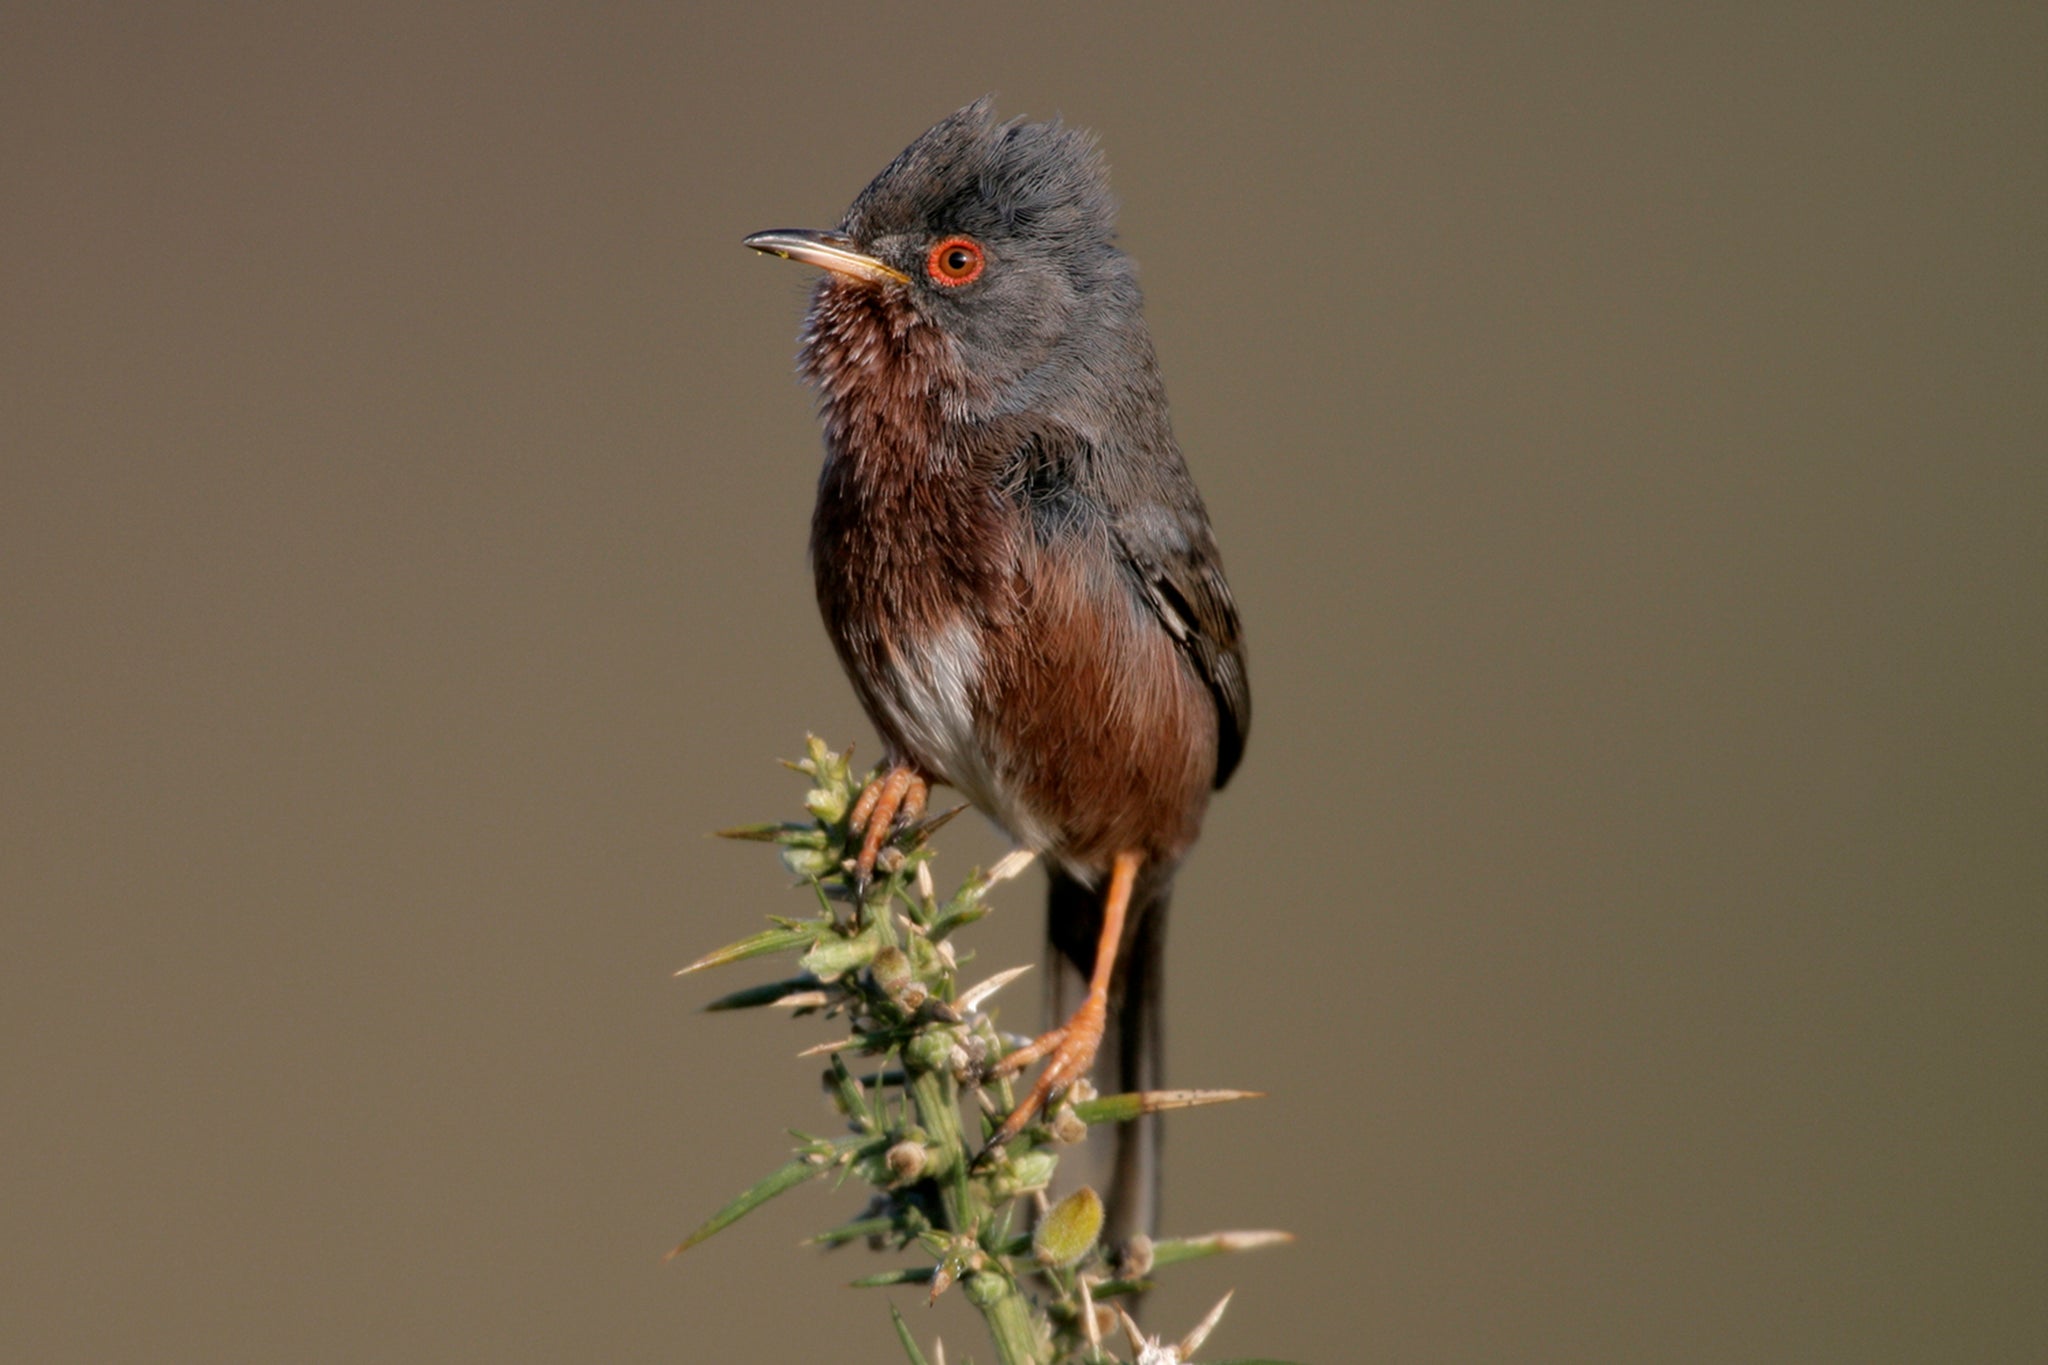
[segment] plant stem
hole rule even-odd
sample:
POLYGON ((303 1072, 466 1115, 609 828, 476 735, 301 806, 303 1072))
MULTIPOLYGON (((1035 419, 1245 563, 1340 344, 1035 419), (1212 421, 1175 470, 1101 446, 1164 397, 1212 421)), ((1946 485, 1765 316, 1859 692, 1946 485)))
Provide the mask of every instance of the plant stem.
POLYGON ((910 1070, 909 1089, 918 1117, 941 1167, 937 1174, 950 1232, 974 1235, 980 1214, 967 1177, 972 1155, 968 1150, 959 1121, 956 1085, 950 1076, 915 1066, 910 1070))
POLYGON ((962 1286, 967 1298, 982 1313, 1003 1365, 1046 1365, 1050 1343, 1041 1333, 1030 1306, 1014 1282, 998 1272, 989 1271, 967 1276, 962 1286))
MULTIPOLYGON (((908 1086, 919 1122, 943 1168, 937 1174, 949 1228, 955 1235, 978 1236, 982 1213, 968 1177, 974 1153, 969 1149, 959 1119, 957 1086, 950 1075, 927 1067, 911 1065, 908 1086)), ((1007 1275, 985 1270, 965 1276, 961 1290, 983 1316, 1003 1365, 1044 1365, 1048 1343, 1042 1335, 1028 1302, 1007 1275)))

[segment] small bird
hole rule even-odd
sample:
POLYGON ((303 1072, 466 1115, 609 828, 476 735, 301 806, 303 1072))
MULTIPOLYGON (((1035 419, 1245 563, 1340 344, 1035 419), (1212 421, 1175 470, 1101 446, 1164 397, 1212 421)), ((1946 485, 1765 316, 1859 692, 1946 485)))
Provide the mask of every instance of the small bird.
MULTIPOLYGON (((1173 876, 1198 836, 1210 796, 1237 768, 1249 726, 1249 695, 1240 625, 1205 508, 1177 446, 1131 260, 1118 248, 1106 170, 1091 136, 1055 122, 997 121, 986 97, 929 128, 860 193, 835 230, 771 230, 745 238, 747 247, 824 268, 801 336, 800 369, 819 394, 825 452, 810 540, 818 603, 836 651, 885 746, 885 765, 853 810, 862 881, 892 830, 922 815, 930 783, 950 784, 1049 867, 1048 944, 1087 980, 1086 994, 1068 1020, 1004 1060, 1006 1073, 1048 1059, 1030 1095, 995 1132, 991 1145, 1013 1138, 1055 1093, 1087 1074, 1108 1032, 1120 1089, 1158 1087, 1164 930, 1173 876)), ((1153 1120, 1120 1129, 1107 1198, 1112 1236, 1154 1229, 1158 1202, 1158 1131, 1153 1120)))

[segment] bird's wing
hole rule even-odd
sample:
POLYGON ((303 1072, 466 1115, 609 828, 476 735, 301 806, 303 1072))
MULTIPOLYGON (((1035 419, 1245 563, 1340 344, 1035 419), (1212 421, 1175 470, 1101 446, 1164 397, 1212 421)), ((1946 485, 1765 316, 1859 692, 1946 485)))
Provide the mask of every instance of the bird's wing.
POLYGON ((1196 670, 1215 700, 1218 719, 1218 748, 1214 785, 1221 789, 1242 757, 1250 721, 1250 697, 1239 618, 1201 498, 1177 451, 1169 449, 1147 461, 1149 478, 1118 478, 1130 468, 1130 459, 1110 460, 1077 432, 1051 423, 1011 424, 991 444, 1001 451, 997 486, 1023 509, 1042 539, 1081 530, 1089 521, 1103 520, 1126 578, 1196 670))
POLYGON ((1146 534, 1144 517, 1135 532, 1120 523, 1116 536, 1127 568, 1146 602, 1194 666, 1218 704, 1218 750, 1214 786, 1224 787, 1242 756, 1250 722, 1250 698, 1239 617, 1206 521, 1197 536, 1161 538, 1146 534))

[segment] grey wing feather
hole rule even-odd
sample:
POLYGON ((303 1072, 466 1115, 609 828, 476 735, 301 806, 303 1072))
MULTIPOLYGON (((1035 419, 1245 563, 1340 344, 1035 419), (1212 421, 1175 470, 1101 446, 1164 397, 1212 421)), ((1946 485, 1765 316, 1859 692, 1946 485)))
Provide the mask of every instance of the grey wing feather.
POLYGON ((1147 602, 1192 663, 1217 702, 1218 748, 1214 787, 1224 787, 1242 757, 1250 722, 1250 697, 1239 618, 1216 551, 1203 525, 1194 545, 1174 549, 1122 534, 1118 537, 1125 559, 1147 602))

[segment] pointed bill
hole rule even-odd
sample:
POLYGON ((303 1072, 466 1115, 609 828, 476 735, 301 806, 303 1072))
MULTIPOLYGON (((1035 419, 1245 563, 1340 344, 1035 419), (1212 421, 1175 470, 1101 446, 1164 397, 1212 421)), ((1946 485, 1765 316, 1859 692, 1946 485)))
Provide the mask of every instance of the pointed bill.
POLYGON ((820 267, 838 274, 877 283, 909 284, 909 276, 882 261, 859 250, 853 239, 840 232, 805 229, 776 229, 756 233, 744 239, 743 245, 764 253, 820 267))

